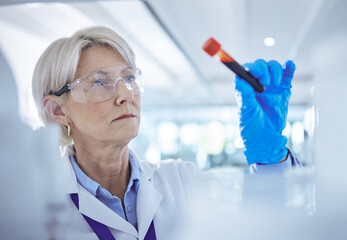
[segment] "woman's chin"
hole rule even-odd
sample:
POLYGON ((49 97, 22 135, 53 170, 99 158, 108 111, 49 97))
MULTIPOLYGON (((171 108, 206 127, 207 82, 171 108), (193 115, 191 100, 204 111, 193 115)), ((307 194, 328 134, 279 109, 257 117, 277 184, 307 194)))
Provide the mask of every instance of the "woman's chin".
POLYGON ((114 135, 110 136, 112 142, 112 139, 115 142, 126 142, 128 143, 138 135, 138 130, 136 129, 130 129, 132 130, 125 131, 119 132, 121 133, 117 133, 114 135))

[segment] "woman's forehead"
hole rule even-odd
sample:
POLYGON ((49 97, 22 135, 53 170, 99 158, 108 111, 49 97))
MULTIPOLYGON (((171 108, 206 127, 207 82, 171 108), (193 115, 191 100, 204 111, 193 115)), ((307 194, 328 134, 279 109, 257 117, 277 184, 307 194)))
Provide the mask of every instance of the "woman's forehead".
POLYGON ((128 65, 117 65, 119 66, 114 66, 103 68, 87 74, 88 75, 84 75, 79 79, 84 78, 94 77, 107 76, 112 76, 112 77, 125 74, 134 73, 134 68, 128 65))
POLYGON ((128 65, 121 55, 115 51, 112 47, 98 46, 94 46, 87 49, 81 53, 80 59, 76 71, 75 78, 79 78, 83 76, 96 71, 102 69, 113 66, 124 66, 128 65))

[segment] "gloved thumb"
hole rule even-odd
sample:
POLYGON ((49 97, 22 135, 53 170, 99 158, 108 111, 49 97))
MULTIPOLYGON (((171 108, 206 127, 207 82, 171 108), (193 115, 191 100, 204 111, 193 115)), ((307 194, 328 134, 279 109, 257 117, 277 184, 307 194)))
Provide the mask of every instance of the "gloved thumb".
POLYGON ((293 78, 296 67, 293 61, 289 60, 284 64, 283 69, 283 71, 282 86, 290 89, 291 87, 292 78, 293 78))

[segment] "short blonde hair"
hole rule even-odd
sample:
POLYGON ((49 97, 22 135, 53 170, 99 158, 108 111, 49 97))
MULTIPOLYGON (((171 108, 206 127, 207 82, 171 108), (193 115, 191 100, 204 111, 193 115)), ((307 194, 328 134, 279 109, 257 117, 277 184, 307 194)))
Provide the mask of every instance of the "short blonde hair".
MULTIPOLYGON (((70 82, 74 80, 74 78, 81 54, 85 50, 93 46, 108 46, 113 48, 116 52, 120 54, 127 63, 132 66, 135 66, 135 57, 134 53, 129 45, 118 33, 111 29, 106 27, 97 26, 83 29, 78 31, 70 37, 58 39, 48 46, 39 59, 34 70, 32 82, 32 92, 35 103, 38 110, 39 117, 45 126, 53 123, 57 123, 43 107, 43 97, 51 92, 57 91, 70 82)), ((63 154, 67 155, 74 154, 73 141, 72 137, 67 135, 67 127, 61 124, 59 124, 61 128, 61 138, 60 149, 63 154)), ((61 97, 56 97, 56 101, 60 104, 66 101, 68 95, 64 93, 61 97)))

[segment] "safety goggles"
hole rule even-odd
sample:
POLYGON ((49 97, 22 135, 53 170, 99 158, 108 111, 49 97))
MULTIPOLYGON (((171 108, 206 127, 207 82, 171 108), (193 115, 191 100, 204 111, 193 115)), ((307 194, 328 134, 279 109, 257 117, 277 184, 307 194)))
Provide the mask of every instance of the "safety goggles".
POLYGON ((71 91, 72 98, 75 102, 88 104, 93 103, 105 101, 110 99, 114 97, 115 95, 118 82, 121 80, 127 88, 135 95, 139 95, 143 90, 143 81, 141 77, 142 74, 140 69, 130 66, 115 66, 113 67, 109 67, 98 70, 81 77, 70 83, 66 85, 57 92, 51 92, 52 95, 60 96, 66 92, 71 91))

